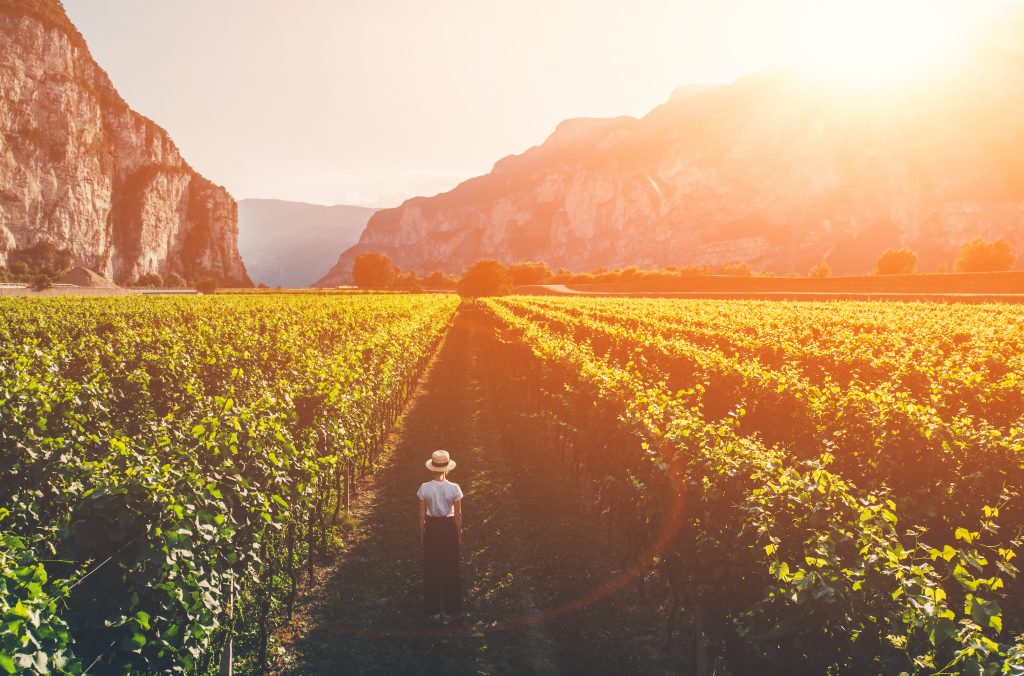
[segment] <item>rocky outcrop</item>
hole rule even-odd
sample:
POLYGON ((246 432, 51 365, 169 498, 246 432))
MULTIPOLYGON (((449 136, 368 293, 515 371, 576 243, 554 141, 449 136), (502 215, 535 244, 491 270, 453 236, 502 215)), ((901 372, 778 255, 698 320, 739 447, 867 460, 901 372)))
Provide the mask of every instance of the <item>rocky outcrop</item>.
POLYGON ((1018 13, 999 23, 1004 39, 983 38, 941 77, 908 88, 851 92, 793 72, 763 72, 722 87, 685 87, 642 119, 571 120, 560 125, 542 145, 497 162, 492 171, 435 197, 418 197, 373 216, 360 240, 318 284, 328 286, 348 282, 354 256, 371 250, 389 255, 403 269, 459 273, 479 258, 493 257, 505 262, 528 259, 578 271, 634 265, 642 267, 709 265, 743 261, 758 269, 804 273, 822 258, 839 274, 871 271, 879 255, 889 247, 908 246, 919 252, 919 269, 930 270, 953 261, 962 243, 975 237, 1008 238, 1024 258, 1024 83, 1024 18, 1018 13))
POLYGON ((148 273, 219 277, 222 285, 251 285, 237 250, 237 206, 226 190, 197 174, 184 160, 166 131, 130 109, 90 54, 86 45, 57 0, 0 0, 0 266, 64 270, 80 264, 118 282, 130 282, 148 273))

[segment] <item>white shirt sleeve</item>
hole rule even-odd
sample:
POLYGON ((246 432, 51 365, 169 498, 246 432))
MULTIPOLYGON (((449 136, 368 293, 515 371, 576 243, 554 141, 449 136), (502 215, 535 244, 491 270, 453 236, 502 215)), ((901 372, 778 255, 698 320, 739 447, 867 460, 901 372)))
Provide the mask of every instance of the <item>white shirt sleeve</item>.
POLYGON ((424 491, 424 487, 421 483, 421 485, 417 491, 416 495, 420 500, 424 500, 425 496, 423 495, 424 491))
POLYGON ((452 502, 458 502, 462 500, 464 496, 463 492, 461 488, 458 484, 454 484, 456 491, 456 496, 452 502))

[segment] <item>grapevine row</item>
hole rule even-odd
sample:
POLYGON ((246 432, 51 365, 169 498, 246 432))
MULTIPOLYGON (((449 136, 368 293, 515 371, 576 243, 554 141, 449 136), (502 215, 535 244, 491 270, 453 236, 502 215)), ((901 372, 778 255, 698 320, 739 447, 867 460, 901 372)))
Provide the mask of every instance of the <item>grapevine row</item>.
MULTIPOLYGON (((785 444, 770 444, 743 429, 743 403, 758 382, 765 393, 792 378, 800 385, 788 395, 799 402, 812 386, 796 372, 777 372, 715 350, 637 330, 640 306, 622 314, 619 330, 573 319, 588 314, 594 301, 510 299, 485 302, 505 337, 506 358, 520 365, 524 383, 540 391, 539 410, 550 414, 553 433, 567 448, 568 467, 584 474, 591 490, 622 538, 642 534, 637 556, 650 558, 667 582, 670 607, 693 619, 698 658, 709 655, 730 670, 784 673, 788 670, 877 672, 980 668, 1022 664, 1021 619, 1015 608, 1013 559, 1019 547, 1016 493, 996 489, 990 502, 968 509, 952 533, 931 532, 914 521, 922 512, 890 485, 861 485, 836 469, 836 456, 851 449, 832 446, 798 454, 785 444), (704 405, 708 389, 730 379, 736 406, 709 415, 704 405), (681 362, 688 365, 670 386, 664 375, 681 362)), ((945 512, 944 495, 935 495, 932 511, 945 512)))
POLYGON ((458 300, 443 296, 273 297, 58 299, 0 304, 0 534, 5 546, 0 555, 0 672, 77 673, 89 669, 110 672, 202 672, 212 668, 231 633, 248 668, 259 669, 269 661, 268 639, 276 623, 289 614, 301 579, 310 575, 315 558, 331 546, 357 478, 379 461, 386 434, 451 322, 458 300))

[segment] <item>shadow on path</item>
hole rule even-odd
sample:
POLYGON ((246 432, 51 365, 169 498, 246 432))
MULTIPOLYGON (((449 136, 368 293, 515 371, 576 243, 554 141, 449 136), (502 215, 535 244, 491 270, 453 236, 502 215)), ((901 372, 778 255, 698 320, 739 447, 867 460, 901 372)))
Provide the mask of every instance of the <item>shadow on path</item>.
POLYGON ((489 328, 472 310, 461 312, 404 419, 394 451, 361 494, 353 515, 359 520, 337 564, 301 603, 290 631, 293 636, 279 673, 309 674, 372 673, 520 674, 525 673, 672 673, 665 665, 672 661, 655 639, 659 624, 657 613, 620 594, 589 606, 542 620, 541 611, 566 606, 601 585, 612 564, 603 557, 598 524, 579 513, 578 505, 558 476, 529 470, 519 461, 522 445, 544 443, 516 401, 508 396, 485 362, 489 328), (462 574, 468 612, 459 625, 439 626, 421 615, 421 562, 416 519, 418 485, 430 478, 423 464, 438 447, 449 450, 459 466, 449 478, 463 486, 465 522, 462 553, 462 574))

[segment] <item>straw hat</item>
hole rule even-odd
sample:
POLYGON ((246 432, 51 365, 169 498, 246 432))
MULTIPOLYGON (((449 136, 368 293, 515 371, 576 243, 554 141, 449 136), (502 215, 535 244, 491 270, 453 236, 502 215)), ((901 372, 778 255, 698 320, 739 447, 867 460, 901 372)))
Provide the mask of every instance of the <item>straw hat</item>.
POLYGON ((450 459, 449 452, 442 450, 438 450, 432 453, 431 459, 426 462, 426 467, 430 470, 436 472, 446 472, 450 471, 456 467, 456 463, 450 459))

